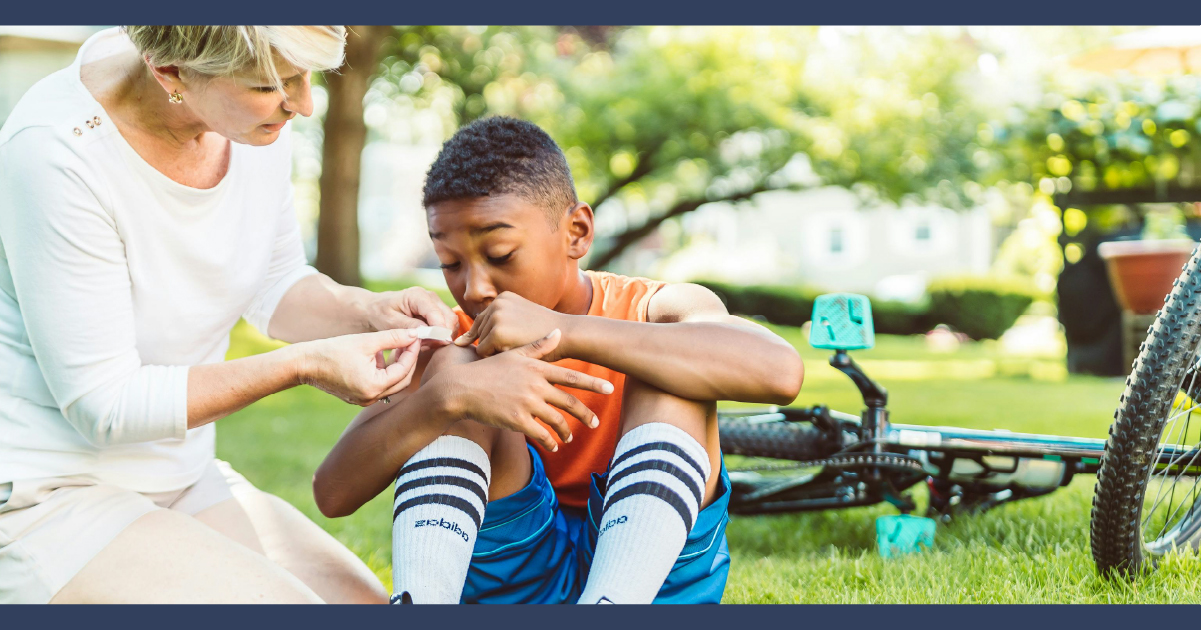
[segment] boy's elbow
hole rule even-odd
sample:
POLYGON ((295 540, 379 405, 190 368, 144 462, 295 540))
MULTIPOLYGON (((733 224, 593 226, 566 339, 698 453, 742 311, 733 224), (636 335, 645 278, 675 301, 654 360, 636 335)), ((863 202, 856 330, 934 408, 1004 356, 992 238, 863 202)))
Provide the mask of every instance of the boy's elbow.
POLYGON ((780 405, 790 405, 799 394, 804 378, 804 367, 803 362, 798 354, 790 348, 784 359, 773 366, 771 377, 771 404, 780 405))
POLYGON ((350 515, 356 511, 358 506, 353 504, 344 494, 336 491, 331 482, 328 475, 323 475, 320 468, 313 478, 313 493, 315 502, 321 514, 328 518, 338 518, 350 515))

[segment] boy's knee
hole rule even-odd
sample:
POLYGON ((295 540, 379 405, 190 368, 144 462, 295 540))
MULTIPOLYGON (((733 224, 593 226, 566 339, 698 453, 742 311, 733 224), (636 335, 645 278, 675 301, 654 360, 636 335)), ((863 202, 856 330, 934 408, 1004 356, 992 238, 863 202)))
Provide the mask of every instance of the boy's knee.
POLYGON ((661 421, 668 418, 677 418, 683 421, 697 422, 699 426, 703 426, 711 419, 716 417, 716 402, 691 400, 674 395, 634 378, 627 377, 625 384, 622 405, 623 415, 661 421))
POLYGON ((451 367, 472 362, 479 359, 474 347, 461 347, 453 345, 449 345, 435 349, 429 359, 422 374, 422 384, 442 371, 451 367))

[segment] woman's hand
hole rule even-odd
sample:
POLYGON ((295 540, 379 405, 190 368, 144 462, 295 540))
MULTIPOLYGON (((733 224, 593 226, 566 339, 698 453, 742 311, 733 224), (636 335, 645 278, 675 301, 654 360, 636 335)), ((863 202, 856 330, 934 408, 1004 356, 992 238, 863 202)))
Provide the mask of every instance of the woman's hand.
POLYGON ((454 331, 458 328, 458 318, 448 306, 433 292, 421 287, 411 287, 403 290, 370 294, 364 306, 367 318, 367 327, 373 330, 382 331, 397 328, 410 328, 426 325, 444 327, 454 331))
POLYGON ((566 443, 572 440, 571 430, 559 409, 563 410, 591 429, 600 425, 597 416, 574 396, 552 385, 558 385, 606 394, 614 392, 613 385, 608 381, 545 362, 553 355, 561 339, 561 332, 556 328, 551 333, 524 346, 483 359, 446 368, 431 378, 423 387, 433 386, 444 388, 448 399, 454 401, 452 409, 455 417, 469 418, 480 423, 523 433, 549 451, 556 451, 558 446, 548 426, 566 443))
POLYGON ((410 384, 422 342, 411 328, 405 328, 342 336, 292 345, 288 349, 299 354, 296 358, 298 382, 313 386, 352 404, 366 406, 398 393, 410 384), (387 350, 399 351, 390 364, 385 361, 383 352, 387 350))

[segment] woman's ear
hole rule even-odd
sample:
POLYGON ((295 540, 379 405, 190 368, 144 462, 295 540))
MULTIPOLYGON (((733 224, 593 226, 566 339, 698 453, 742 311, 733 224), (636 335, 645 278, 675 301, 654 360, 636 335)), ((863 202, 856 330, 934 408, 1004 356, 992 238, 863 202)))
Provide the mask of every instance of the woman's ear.
POLYGON ((180 79, 180 69, 176 66, 155 66, 151 64, 148 56, 144 61, 157 82, 160 84, 167 94, 171 94, 177 92, 183 93, 185 90, 184 82, 180 79))
POLYGON ((590 249, 594 236, 594 216, 591 207, 587 204, 580 202, 565 214, 562 227, 568 239, 568 254, 570 258, 578 260, 584 257, 590 249))

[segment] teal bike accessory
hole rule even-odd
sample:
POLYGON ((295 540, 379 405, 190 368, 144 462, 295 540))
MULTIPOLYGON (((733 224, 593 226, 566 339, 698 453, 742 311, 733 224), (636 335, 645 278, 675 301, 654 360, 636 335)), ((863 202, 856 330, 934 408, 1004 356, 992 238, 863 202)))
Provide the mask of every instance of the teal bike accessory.
POLYGON ((866 296, 847 293, 825 294, 817 298, 814 304, 810 326, 809 343, 814 348, 844 351, 866 349, 874 347, 874 329, 872 318, 870 301, 866 296))
POLYGON ((892 515, 878 517, 876 521, 877 544, 880 555, 885 558, 922 551, 933 547, 936 525, 933 519, 909 515, 892 515))

